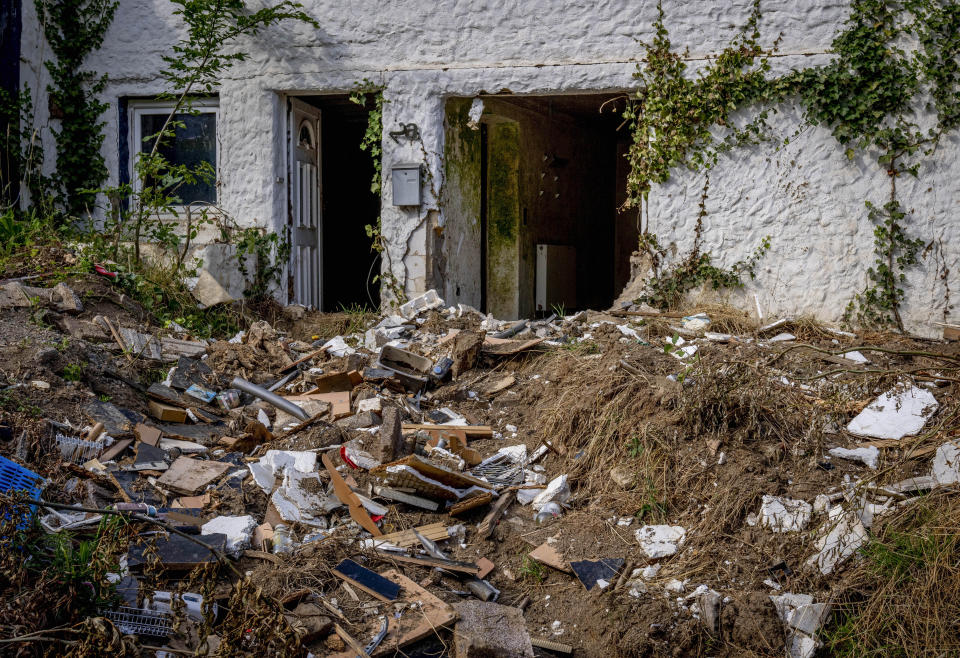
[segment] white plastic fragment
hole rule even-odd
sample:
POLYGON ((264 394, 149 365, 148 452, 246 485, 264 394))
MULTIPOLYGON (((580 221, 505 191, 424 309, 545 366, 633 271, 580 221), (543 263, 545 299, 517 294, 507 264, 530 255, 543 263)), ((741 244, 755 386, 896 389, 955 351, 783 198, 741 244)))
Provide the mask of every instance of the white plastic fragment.
POLYGON ((565 474, 554 479, 548 484, 546 489, 542 490, 532 501, 532 508, 536 511, 540 511, 543 506, 550 502, 561 504, 567 501, 571 494, 570 488, 567 475, 565 474))
POLYGON ((879 449, 875 446, 870 446, 851 449, 839 447, 833 448, 829 450, 829 454, 834 457, 857 461, 861 462, 872 469, 876 469, 878 465, 879 453, 879 449))
POLYGON ((258 524, 254 516, 217 516, 201 526, 201 534, 212 534, 221 533, 227 535, 226 552, 236 555, 241 551, 250 547, 253 534, 258 524))
POLYGON ((847 430, 856 435, 877 438, 898 439, 918 433, 932 414, 936 411, 939 405, 933 394, 928 390, 913 386, 903 389, 893 389, 878 397, 848 424, 847 430))
POLYGON ((787 332, 783 332, 776 335, 769 339, 769 342, 784 342, 796 340, 796 336, 787 332))
POLYGON ((691 357, 698 351, 697 345, 689 344, 681 337, 675 334, 675 336, 667 337, 664 341, 670 354, 681 360, 691 357))
POLYGON ((683 329, 693 332, 697 332, 705 330, 709 326, 711 321, 709 317, 706 313, 698 313, 691 316, 682 317, 682 325, 683 329))
POLYGON ((335 357, 344 357, 356 353, 356 350, 346 344, 345 339, 341 336, 337 336, 327 341, 321 348, 325 350, 328 355, 335 357))
POLYGON ((268 416, 263 409, 258 409, 257 415, 257 419, 265 428, 270 429, 271 427, 271 422, 268 416))
POLYGON ((647 558, 656 559, 674 555, 685 539, 686 531, 683 527, 664 525, 646 525, 636 531, 635 536, 647 558))
POLYGON ((936 451, 933 461, 932 470, 932 476, 938 485, 950 485, 960 482, 960 443, 955 442, 941 445, 936 451))
POLYGON ((839 506, 832 509, 828 514, 828 520, 821 531, 825 533, 818 538, 814 545, 819 552, 812 556, 807 563, 820 569, 822 574, 827 575, 833 572, 837 565, 843 562, 865 543, 868 538, 867 530, 856 513, 845 510, 839 506))
POLYGON ((763 495, 759 518, 760 525, 778 533, 802 531, 808 525, 812 511, 812 506, 804 501, 763 495))
POLYGON ((863 364, 864 363, 869 363, 869 360, 858 351, 853 351, 845 353, 841 355, 842 357, 855 362, 863 364))

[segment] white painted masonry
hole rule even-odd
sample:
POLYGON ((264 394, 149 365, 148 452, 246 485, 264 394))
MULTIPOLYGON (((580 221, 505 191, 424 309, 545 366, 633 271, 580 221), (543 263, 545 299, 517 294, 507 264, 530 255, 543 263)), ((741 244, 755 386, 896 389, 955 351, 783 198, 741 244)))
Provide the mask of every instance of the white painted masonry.
MULTIPOLYGON (((428 2, 389 0, 303 0, 322 27, 287 25, 276 27, 241 46, 251 57, 231 70, 220 90, 219 139, 222 206, 243 224, 279 227, 286 222, 285 167, 283 92, 344 93, 364 77, 385 87, 384 133, 402 122, 417 122, 437 189, 443 173, 444 103, 451 96, 473 97, 481 93, 554 94, 631 89, 641 40, 650 39, 655 0, 435 0, 428 2)), ((705 244, 720 265, 747 257, 764 235, 772 235, 772 246, 749 289, 732 297, 752 307, 755 292, 766 317, 804 313, 837 321, 850 297, 865 285, 865 268, 873 261, 872 227, 865 216, 864 199, 882 203, 887 193, 886 175, 870 159, 850 161, 825 129, 808 127, 784 149, 771 144, 734 152, 712 172, 705 244)), ((911 332, 937 334, 934 322, 958 316, 944 312, 944 287, 937 264, 960 272, 960 168, 960 141, 951 135, 916 180, 905 179, 898 185, 904 207, 914 210, 913 233, 935 243, 920 266, 910 271, 904 318, 911 332)), ((122 0, 102 49, 89 57, 88 67, 111 77, 102 98, 109 103, 103 152, 113 181, 118 177, 118 98, 156 95, 165 88, 156 73, 181 30, 168 0, 122 0)), ((425 205, 418 211, 395 208, 390 201, 390 164, 423 160, 420 145, 384 139, 382 217, 392 271, 410 295, 444 283, 431 280, 427 210, 438 208, 427 184, 425 205)), ((782 34, 776 66, 782 69, 819 64, 847 13, 847 3, 839 0, 764 0, 761 28, 767 43, 782 34)), ((665 0, 666 21, 676 48, 688 48, 693 61, 722 49, 748 14, 751 0, 723 2, 665 0)), ((651 192, 651 229, 681 254, 689 249, 703 179, 697 175, 678 171, 671 182, 651 192)), ((25 1, 21 77, 33 92, 50 168, 55 153, 43 90, 49 79, 41 64, 50 52, 40 35, 32 2, 25 1)), ((795 108, 783 107, 772 123, 786 136, 801 123, 795 108)), ((470 250, 446 258, 479 258, 477 244, 470 250)), ((449 251, 462 246, 454 234, 443 241, 449 251)))

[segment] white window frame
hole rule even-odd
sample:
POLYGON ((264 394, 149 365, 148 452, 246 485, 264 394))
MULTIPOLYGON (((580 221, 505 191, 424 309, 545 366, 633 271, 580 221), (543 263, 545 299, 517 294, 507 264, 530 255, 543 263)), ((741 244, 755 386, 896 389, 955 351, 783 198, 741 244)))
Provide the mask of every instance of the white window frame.
MULTIPOLYGON (((168 116, 176 101, 138 100, 129 100, 128 105, 128 139, 130 180, 135 194, 141 192, 141 181, 136 175, 136 159, 141 152, 141 147, 143 143, 142 124, 141 118, 146 115, 157 115, 168 116)), ((190 106, 202 114, 213 114, 215 122, 215 140, 216 144, 214 189, 216 198, 212 205, 205 206, 211 210, 216 211, 220 204, 220 163, 222 150, 220 140, 219 99, 215 98, 192 99, 190 106)), ((182 216, 186 209, 186 205, 176 205, 175 210, 182 216)), ((180 114, 187 113, 181 109, 180 114)))

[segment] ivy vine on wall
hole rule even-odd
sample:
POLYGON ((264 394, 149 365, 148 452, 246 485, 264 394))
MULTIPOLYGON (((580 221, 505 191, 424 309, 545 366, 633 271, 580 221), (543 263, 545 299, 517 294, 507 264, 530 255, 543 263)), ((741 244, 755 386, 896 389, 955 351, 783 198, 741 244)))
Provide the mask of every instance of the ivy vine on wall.
POLYGON ((56 174, 54 179, 63 195, 62 207, 68 214, 79 215, 92 209, 96 196, 95 190, 107 179, 107 170, 100 150, 104 139, 102 115, 109 105, 97 99, 107 83, 107 76, 83 69, 84 59, 101 46, 107 29, 112 21, 118 2, 113 0, 35 0, 36 11, 46 39, 55 58, 44 63, 52 79, 47 87, 52 118, 59 120, 59 129, 52 129, 56 142, 56 174))
MULTIPOLYGON (((704 66, 694 78, 687 76, 684 55, 673 50, 660 6, 651 44, 646 45, 645 65, 638 67, 639 90, 624 114, 634 135, 629 155, 628 206, 643 208, 652 185, 666 182, 675 168, 710 169, 725 150, 768 139, 766 121, 770 108, 790 99, 801 102, 807 123, 826 126, 852 160, 858 151, 873 158, 889 178, 889 194, 882 204, 865 198, 868 219, 874 224, 875 262, 866 270, 867 286, 853 298, 847 310, 848 319, 867 326, 904 328, 900 312, 905 296, 906 270, 918 263, 925 240, 910 233, 912 214, 902 207, 897 195, 897 180, 904 175, 919 176, 924 158, 934 154, 943 136, 960 126, 960 4, 955 0, 853 0, 848 18, 832 44, 833 60, 826 65, 797 70, 778 77, 769 77, 769 56, 776 48, 765 50, 759 45, 760 0, 755 0, 746 25, 723 52, 704 66), (732 126, 731 115, 756 107, 755 115, 732 126), (920 111, 933 118, 933 125, 921 125, 920 111)), ((682 290, 709 279, 690 267, 701 255, 698 238, 690 255, 667 273, 659 273, 652 283, 664 287, 664 277, 683 280, 682 290)), ((649 252, 657 240, 648 236, 649 220, 640 245, 649 252)), ((728 281, 735 286, 741 281, 736 275, 728 281)), ((654 252, 654 263, 663 257, 654 252)))

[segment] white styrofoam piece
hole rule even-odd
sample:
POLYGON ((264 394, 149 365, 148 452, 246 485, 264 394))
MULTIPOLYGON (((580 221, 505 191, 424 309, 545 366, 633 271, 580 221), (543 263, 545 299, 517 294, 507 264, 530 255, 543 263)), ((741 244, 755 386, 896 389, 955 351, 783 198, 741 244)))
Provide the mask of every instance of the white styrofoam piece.
POLYGON ((664 525, 646 525, 636 531, 635 536, 645 555, 649 558, 655 559, 669 556, 675 554, 685 539, 686 531, 683 527, 664 525))
POLYGON ((859 461, 872 469, 876 469, 878 465, 879 453, 879 449, 874 446, 869 446, 850 449, 839 447, 833 448, 829 450, 829 454, 834 457, 852 460, 859 461))
POLYGON ((898 439, 918 433, 923 427, 927 420, 937 409, 939 405, 933 394, 928 390, 912 386, 905 389, 893 389, 879 396, 848 424, 847 430, 856 435, 877 438, 898 439))
POLYGON ((763 495, 759 518, 762 526, 779 533, 788 532, 798 532, 804 529, 809 522, 813 507, 806 501, 763 495))

